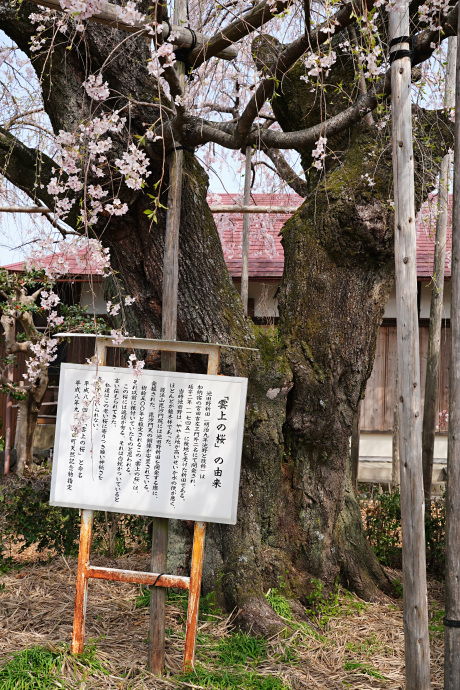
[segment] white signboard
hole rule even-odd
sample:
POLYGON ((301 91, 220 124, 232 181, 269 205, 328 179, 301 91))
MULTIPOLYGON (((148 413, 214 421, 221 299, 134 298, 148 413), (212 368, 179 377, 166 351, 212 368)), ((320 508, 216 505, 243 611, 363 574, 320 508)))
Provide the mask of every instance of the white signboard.
POLYGON ((70 364, 61 364, 55 448, 50 501, 52 505, 174 518, 235 524, 236 516, 247 385, 246 378, 153 371, 145 371, 137 378, 130 369, 70 364))

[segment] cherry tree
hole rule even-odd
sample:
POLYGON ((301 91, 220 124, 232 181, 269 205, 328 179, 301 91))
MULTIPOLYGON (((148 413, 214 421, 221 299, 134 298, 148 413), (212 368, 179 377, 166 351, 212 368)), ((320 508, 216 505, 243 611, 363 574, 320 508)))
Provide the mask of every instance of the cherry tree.
MULTIPOLYGON (((205 586, 218 582, 227 605, 240 608, 240 621, 264 632, 279 624, 262 594, 282 578, 291 593, 302 600, 316 576, 331 584, 338 577, 365 597, 378 598, 390 585, 364 538, 358 506, 351 486, 348 458, 352 421, 372 368, 377 332, 393 281, 393 219, 389 133, 388 15, 397 3, 392 0, 305 3, 266 1, 248 6, 238 0, 220 5, 190 1, 187 20, 179 24, 168 5, 131 2, 116 7, 99 0, 47 0, 47 9, 25 2, 18 5, 0 1, 0 27, 7 37, 2 52, 3 125, 0 129, 0 162, 4 177, 2 193, 7 202, 25 203, 25 197, 42 207, 49 224, 48 241, 60 248, 83 236, 111 251, 110 309, 121 303, 117 290, 136 298, 114 338, 130 334, 158 338, 161 333, 162 268, 171 159, 183 151, 179 271, 178 338, 259 347, 259 356, 228 350, 223 356, 222 373, 249 376, 250 385, 237 527, 213 526, 208 541, 205 586), (306 200, 283 230, 285 269, 279 293, 280 319, 277 338, 256 331, 228 277, 219 237, 207 203, 208 179, 205 170, 241 165, 249 147, 254 185, 269 192, 290 187, 306 200)), ((412 54, 417 171, 416 189, 419 203, 437 174, 437 157, 452 144, 450 120, 439 103, 444 38, 455 33, 457 5, 428 1, 411 5, 413 28, 412 54)), ((182 364, 193 369, 200 365, 188 360, 182 364)))
MULTIPOLYGON (((23 272, 15 273, 4 270, 0 271, 0 316, 5 342, 5 362, 1 377, 3 392, 8 393, 18 401, 17 443, 17 457, 16 472, 21 473, 32 465, 33 453, 33 440, 39 412, 49 381, 49 366, 57 357, 59 340, 53 335, 61 330, 87 332, 103 332, 108 325, 101 319, 87 314, 85 308, 62 305, 56 283, 58 276, 68 273, 68 262, 65 255, 46 267, 30 268, 37 260, 36 256, 28 257, 29 269, 25 263, 23 272), (13 381, 7 371, 16 363, 19 352, 25 356, 25 372, 21 381, 13 381)), ((78 251, 71 252, 82 264, 90 247, 84 238, 78 242, 78 251), (81 243, 87 245, 82 253, 81 243)), ((107 255, 103 251, 99 268, 101 273, 108 264, 107 255)), ((93 270, 98 271, 96 262, 93 270)))

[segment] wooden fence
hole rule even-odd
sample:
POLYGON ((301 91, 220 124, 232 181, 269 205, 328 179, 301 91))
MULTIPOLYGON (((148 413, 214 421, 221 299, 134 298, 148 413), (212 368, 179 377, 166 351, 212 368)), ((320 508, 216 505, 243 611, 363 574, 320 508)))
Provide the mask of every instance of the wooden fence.
MULTIPOLYGON (((361 430, 369 432, 388 432, 393 430, 393 417, 395 398, 396 370, 396 326, 382 325, 379 331, 373 370, 368 382, 361 410, 361 430)), ((450 330, 450 326, 444 326, 442 330, 441 345, 440 374, 438 393, 438 411, 448 410, 449 398, 450 330)), ((427 349, 428 345, 428 324, 421 323, 419 330, 422 408, 424 399, 427 349)))
MULTIPOLYGON (((39 424, 53 424, 56 418, 57 402, 57 393, 59 382, 59 369, 62 362, 85 364, 95 353, 95 337, 89 338, 71 338, 61 344, 58 349, 58 356, 55 362, 50 366, 50 384, 44 398, 38 421, 39 424)), ((122 350, 108 348, 107 366, 126 366, 122 350)), ((13 381, 18 382, 23 381, 23 375, 26 371, 24 354, 19 353, 13 373, 13 381)), ((0 431, 0 435, 4 436, 5 432, 6 404, 7 398, 6 394, 0 394, 0 418, 3 425, 0 431)), ((14 445, 17 417, 16 401, 13 400, 11 440, 14 445)), ((0 359, 5 358, 5 349, 3 339, 0 339, 0 359)))
MULTIPOLYGON (((361 412, 361 430, 367 432, 390 432, 393 427, 393 412, 395 397, 396 369, 396 326, 382 325, 378 335, 373 372, 368 382, 361 412)), ((50 386, 46 394, 39 419, 40 424, 53 423, 56 413, 57 389, 59 381, 59 367, 61 362, 84 363, 94 355, 95 338, 72 338, 67 342, 60 346, 58 358, 50 371, 50 386)), ((450 349, 450 326, 444 326, 442 333, 440 375, 438 399, 438 411, 448 410, 448 392, 450 349)), ((422 405, 424 396, 427 346, 428 342, 428 325, 421 324, 419 334, 420 348, 422 405)), ((125 366, 125 359, 122 350, 108 348, 108 366, 125 366)), ((14 371, 14 381, 21 381, 25 372, 25 357, 20 353, 14 371)), ((6 395, 0 394, 0 418, 4 424, 6 409, 6 395)), ((17 414, 17 410, 13 407, 12 439, 14 440, 17 414)), ((4 344, 0 339, 0 358, 5 357, 4 344)), ((0 433, 4 436, 4 426, 0 433)))

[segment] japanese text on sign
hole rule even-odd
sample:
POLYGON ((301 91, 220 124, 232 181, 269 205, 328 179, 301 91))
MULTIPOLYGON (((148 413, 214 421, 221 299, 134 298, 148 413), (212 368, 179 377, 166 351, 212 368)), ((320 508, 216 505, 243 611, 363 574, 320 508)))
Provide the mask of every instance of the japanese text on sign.
POLYGON ((247 380, 242 378, 152 371, 144 371, 138 379, 129 370, 109 367, 63 364, 61 370, 54 462, 50 503, 54 505, 235 524, 246 396, 247 380))

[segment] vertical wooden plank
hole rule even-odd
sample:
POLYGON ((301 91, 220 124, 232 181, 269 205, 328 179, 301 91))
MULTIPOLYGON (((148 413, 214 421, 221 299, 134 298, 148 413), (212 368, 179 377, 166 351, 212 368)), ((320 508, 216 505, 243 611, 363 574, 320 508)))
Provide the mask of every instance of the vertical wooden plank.
POLYGON ((357 485, 359 462, 359 453, 360 431, 360 415, 362 404, 362 400, 359 400, 357 408, 353 420, 350 452, 351 458, 352 482, 353 487, 357 490, 357 485))
MULTIPOLYGON (((81 521, 79 551, 77 570, 76 591, 73 632, 72 637, 71 650, 72 654, 83 653, 86 610, 87 600, 87 592, 88 580, 86 576, 86 570, 89 565, 91 548, 92 532, 94 513, 92 510, 81 510, 81 521)), ((103 341, 96 338, 96 353, 99 364, 104 365, 106 361, 107 346, 103 341)))
MULTIPOLYGON (((407 52, 393 60, 391 67, 392 105, 392 135, 395 213, 395 259, 396 277, 399 379, 400 469, 402 530, 404 608, 405 660, 406 690, 426 690, 430 688, 430 677, 425 546, 423 484, 421 458, 421 415, 417 293, 416 248, 411 98, 411 55, 407 52)), ((392 9, 389 15, 390 52, 409 51, 410 45, 406 38, 410 33, 408 3, 404 2, 392 9)))
MULTIPOLYGON (((385 418, 384 427, 385 431, 393 431, 394 423, 394 407, 397 401, 397 339, 396 328, 392 326, 387 328, 387 363, 386 380, 385 385, 387 392, 385 407, 385 418)), ((399 485, 399 476, 398 483, 399 485)))
MULTIPOLYGON (((241 296, 244 314, 248 315, 248 294, 249 252, 249 238, 250 214, 245 213, 243 217, 242 250, 241 296)), ((250 202, 251 163, 251 146, 246 147, 245 172, 244 191, 244 205, 248 206, 250 202)))
MULTIPOLYGON (((454 181, 453 198, 452 241, 452 291, 451 314, 451 338, 449 432, 447 472, 446 512, 446 552, 445 605, 445 640, 444 690, 459 690, 460 684, 460 511, 460 209, 459 205, 460 199, 460 41, 457 41, 457 54, 455 104, 456 108, 455 119, 454 181)), ((457 33, 460 27, 460 13, 459 11, 457 33)))
MULTIPOLYGON (((162 339, 175 341, 177 333, 177 318, 179 266, 179 238, 183 165, 183 149, 173 151, 170 158, 168 204, 166 223, 163 269, 162 313, 162 339)), ((150 587, 150 609, 148 663, 150 671, 159 676, 164 671, 165 649, 165 623, 166 589, 157 587, 150 587)), ((160 573, 166 571, 168 538, 168 520, 164 518, 154 518, 152 526, 152 538, 151 571, 160 573)), ((176 25, 184 25, 187 20, 187 6, 185 0, 175 0, 173 20, 176 25)), ((176 371, 176 353, 162 352, 161 357, 162 370, 176 371)), ((185 65, 183 61, 178 60, 175 67, 183 91, 185 83, 185 65)))
POLYGON ((201 589, 206 523, 202 522, 196 522, 195 524, 191 571, 186 631, 184 660, 183 665, 185 670, 193 668, 196 640, 196 636, 198 623, 199 605, 201 589))
MULTIPOLYGON (((436 225, 436 233, 431 290, 429 335, 428 340, 426 377, 425 382, 422 441, 422 457, 425 500, 430 502, 433 469, 435 430, 438 420, 438 401, 441 346, 441 335, 443 304, 445 264, 447 233, 449 197, 449 181, 452 158, 451 154, 447 152, 442 158, 439 178, 438 213, 436 225)), ((450 37, 448 44, 447 66, 445 88, 445 105, 446 109, 454 108, 455 81, 456 37, 450 37)))
POLYGON ((76 590, 73 631, 72 637, 71 650, 71 654, 78 654, 83 652, 84 643, 85 623, 87 600, 87 592, 88 580, 86 576, 86 570, 89 564, 90 558, 93 520, 94 512, 90 510, 81 510, 81 522, 79 552, 77 569, 76 590))
MULTIPOLYGON (((13 400, 9 393, 6 397, 5 428, 4 463, 4 476, 8 475, 10 471, 11 451, 12 429, 12 412, 13 400)), ((13 368, 11 364, 7 368, 7 377, 9 381, 13 381, 13 368)))

